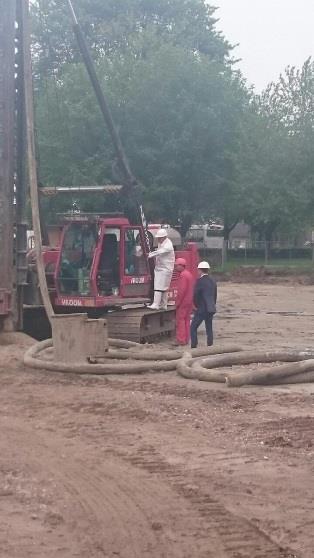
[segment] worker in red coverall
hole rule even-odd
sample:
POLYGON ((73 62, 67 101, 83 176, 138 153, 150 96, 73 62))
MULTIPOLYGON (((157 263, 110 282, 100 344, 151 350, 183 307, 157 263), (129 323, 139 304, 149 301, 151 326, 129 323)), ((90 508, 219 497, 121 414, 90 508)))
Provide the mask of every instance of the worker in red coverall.
POLYGON ((175 269, 180 273, 178 281, 178 289, 176 299, 176 339, 178 345, 188 345, 190 338, 190 318, 193 305, 193 294, 194 280, 192 275, 186 268, 186 260, 183 258, 178 258, 175 262, 175 269))

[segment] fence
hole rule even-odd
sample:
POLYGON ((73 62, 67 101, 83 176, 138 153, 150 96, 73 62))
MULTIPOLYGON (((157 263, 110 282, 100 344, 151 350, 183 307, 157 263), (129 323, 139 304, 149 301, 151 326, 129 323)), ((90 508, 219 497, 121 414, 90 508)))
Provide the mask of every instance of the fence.
POLYGON ((203 248, 199 250, 201 258, 208 259, 215 265, 218 266, 224 265, 225 263, 239 265, 293 265, 297 266, 314 264, 314 245, 309 245, 298 248, 294 245, 288 242, 282 242, 250 241, 242 247, 227 248, 226 250, 212 250, 203 248))

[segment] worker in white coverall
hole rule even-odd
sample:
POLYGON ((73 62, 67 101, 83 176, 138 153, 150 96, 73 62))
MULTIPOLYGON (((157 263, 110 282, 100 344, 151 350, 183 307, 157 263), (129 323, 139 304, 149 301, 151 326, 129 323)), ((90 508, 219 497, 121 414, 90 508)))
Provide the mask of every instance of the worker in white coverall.
POLYGON ((175 259, 175 255, 173 245, 171 241, 168 237, 168 232, 164 229, 159 229, 155 236, 158 242, 158 248, 148 254, 149 259, 155 257, 154 284, 154 299, 152 304, 147 307, 153 310, 167 309, 168 291, 170 285, 174 267, 175 259))

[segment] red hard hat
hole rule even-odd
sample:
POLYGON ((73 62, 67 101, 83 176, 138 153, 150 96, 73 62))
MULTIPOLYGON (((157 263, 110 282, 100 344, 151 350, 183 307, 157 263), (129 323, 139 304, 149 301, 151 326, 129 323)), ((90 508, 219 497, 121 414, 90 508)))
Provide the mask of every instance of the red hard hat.
POLYGON ((183 258, 178 258, 177 260, 176 258, 175 264, 178 265, 186 266, 186 260, 183 258))

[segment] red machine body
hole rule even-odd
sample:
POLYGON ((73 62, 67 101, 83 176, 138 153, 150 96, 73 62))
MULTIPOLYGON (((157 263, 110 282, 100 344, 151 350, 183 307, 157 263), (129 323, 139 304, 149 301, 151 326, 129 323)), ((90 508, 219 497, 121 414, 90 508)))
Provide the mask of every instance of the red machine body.
POLYGON ((134 302, 145 302, 149 299, 151 278, 147 261, 143 231, 141 226, 132 226, 125 217, 98 217, 94 218, 78 216, 64 227, 55 273, 55 296, 53 302, 56 307, 61 307, 107 308, 120 306, 134 302))
MULTIPOLYGON (((57 311, 62 311, 78 309, 90 309, 101 310, 132 305, 142 305, 150 300, 152 280, 145 248, 144 231, 140 225, 132 226, 126 217, 98 216, 79 216, 71 216, 69 223, 64 226, 61 238, 60 247, 56 249, 44 249, 44 259, 47 278, 53 304, 57 311)), ((187 268, 197 277, 198 252, 195 243, 188 243, 186 247, 176 252, 176 257, 184 257, 187 262, 187 268)), ((176 297, 178 274, 175 269, 169 291, 169 303, 174 305, 176 297)))

